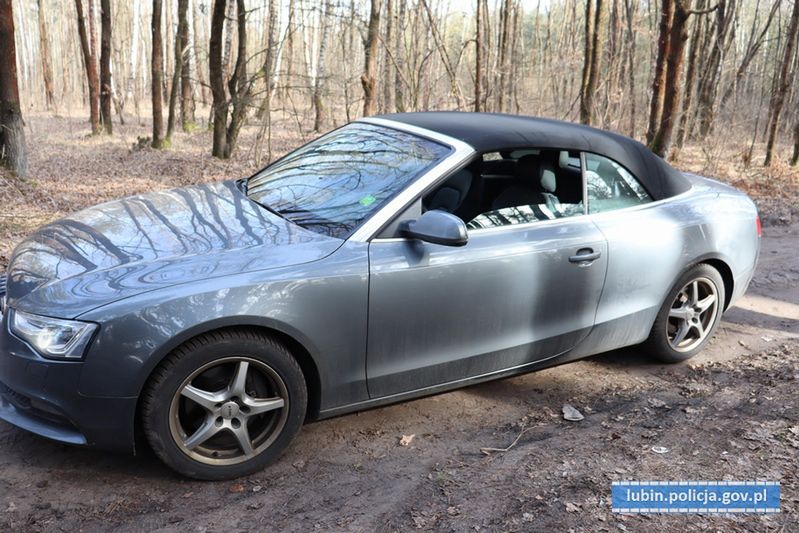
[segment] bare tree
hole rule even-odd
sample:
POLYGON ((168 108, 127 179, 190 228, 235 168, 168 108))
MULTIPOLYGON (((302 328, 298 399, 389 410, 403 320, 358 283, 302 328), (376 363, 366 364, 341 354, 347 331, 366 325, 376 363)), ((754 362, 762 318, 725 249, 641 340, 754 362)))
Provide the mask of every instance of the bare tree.
POLYGON ((238 45, 236 63, 227 85, 230 96, 230 102, 225 91, 222 49, 222 38, 227 0, 215 0, 212 13, 211 32, 209 45, 210 79, 213 98, 213 142, 212 155, 224 159, 230 158, 235 147, 239 133, 246 120, 247 113, 252 97, 253 79, 248 78, 246 70, 247 54, 246 10, 244 0, 237 0, 237 10, 238 45), (229 125, 228 120, 230 103, 232 106, 229 125))
POLYGON ((9 168, 22 178, 27 177, 27 158, 24 131, 24 125, 21 113, 17 75, 15 35, 12 0, 0 0, 0 50, 4 50, 0 57, 0 163, 9 168))
POLYGON ((594 115, 594 98, 599 81, 599 74, 601 59, 602 37, 603 0, 586 0, 585 43, 585 52, 583 72, 583 79, 580 96, 580 122, 589 125, 593 123, 594 115))
POLYGON ((375 115, 377 107, 376 95, 377 85, 377 69, 380 14, 380 8, 381 0, 371 0, 371 4, 367 34, 364 43, 364 70, 361 78, 361 82, 364 93, 364 97, 363 116, 375 115))
POLYGON ((743 56, 734 76, 733 81, 729 83, 723 95, 719 107, 724 108, 736 89, 743 79, 752 61, 756 56, 764 41, 776 13, 781 3, 775 0, 762 27, 759 32, 757 26, 759 19, 759 1, 756 5, 748 41, 743 56))
POLYGON ((687 23, 690 12, 684 3, 688 0, 674 0, 672 19, 668 28, 668 53, 666 57, 666 71, 661 112, 656 132, 649 144, 650 150, 664 158, 670 148, 676 117, 676 111, 679 107, 681 92, 682 64, 684 57, 684 48, 688 37, 687 30, 687 23))
POLYGON ((93 135, 100 133, 100 113, 99 90, 99 80, 96 62, 90 47, 86 26, 86 20, 84 16, 82 2, 81 0, 75 0, 79 35, 81 44, 88 85, 90 112, 90 121, 93 135))
POLYGON ((715 117, 715 106, 719 82, 719 76, 723 58, 731 43, 731 36, 734 36, 735 26, 735 0, 719 0, 716 6, 716 20, 714 37, 707 60, 703 66, 697 95, 698 99, 699 131, 700 138, 704 138, 710 133, 715 117))
POLYGON ((104 131, 109 135, 113 133, 112 118, 112 99, 113 93, 111 75, 111 44, 112 34, 110 0, 101 0, 101 40, 100 63, 100 105, 101 115, 104 131))
POLYGON ((405 112, 405 99, 404 95, 405 91, 403 75, 403 70, 405 66, 405 29, 406 7, 406 0, 398 0, 399 4, 397 11, 397 16, 395 32, 395 52, 394 99, 395 107, 397 112, 405 112))
POLYGON ((46 105, 46 109, 53 108, 57 110, 57 106, 54 98, 53 75, 51 66, 50 49, 44 4, 43 0, 37 0, 38 14, 40 51, 42 66, 42 73, 45 89, 46 105))
POLYGON ((213 100, 212 106, 213 110, 213 142, 212 153, 215 157, 224 158, 226 150, 226 130, 228 111, 227 97, 225 93, 222 48, 222 35, 224 27, 227 0, 214 0, 211 24, 209 47, 209 56, 210 82, 213 100))
POLYGON ((124 102, 133 97, 137 117, 139 114, 139 100, 136 83, 139 57, 141 24, 140 16, 141 17, 140 11, 142 7, 140 2, 132 2, 132 24, 127 85, 125 92, 124 102))
POLYGON ((225 80, 229 80, 233 36, 235 31, 234 21, 236 20, 236 0, 230 0, 227 4, 227 9, 225 21, 224 44, 222 62, 225 80))
POLYGON ((676 140, 676 150, 682 149, 689 127, 689 119, 691 115, 691 110, 696 76, 699 59, 699 51, 702 46, 702 41, 704 22, 704 17, 695 18, 690 39, 690 46, 688 56, 688 65, 686 75, 684 92, 685 92, 676 140))
POLYGON ((499 32, 497 58, 497 111, 502 112, 506 110, 506 94, 507 90, 506 85, 508 71, 509 43, 510 36, 509 21, 511 6, 511 0, 502 0, 500 5, 499 24, 500 22, 499 32))
MULTIPOLYGON (((385 30, 383 41, 383 48, 385 52, 385 56, 383 68, 383 102, 384 112, 389 113, 394 110, 394 88, 389 82, 392 78, 392 63, 390 59, 390 52, 393 41, 394 26, 394 7, 393 0, 386 0, 384 11, 385 30)), ((326 23, 324 29, 329 28, 326 23)))
POLYGON ((438 49, 441 59, 450 82, 450 88, 451 92, 456 98, 458 108, 461 109, 464 107, 463 97, 454 67, 449 58, 444 41, 441 36, 432 12, 426 0, 420 0, 427 14, 432 35, 438 49))
MULTIPOLYGON (((664 74, 664 83, 662 89, 662 102, 659 118, 655 118, 656 130, 648 144, 651 150, 662 157, 666 156, 670 149, 682 93, 682 67, 685 45, 688 38, 687 24, 690 15, 704 15, 717 9, 718 5, 706 10, 690 10, 690 0, 664 0, 664 10, 668 10, 672 15, 666 25, 667 35, 659 37, 666 40, 666 60, 663 66, 664 74), (668 8, 665 4, 669 2, 673 4, 668 8)), ((665 26, 661 25, 661 31, 665 26)), ((662 66, 658 65, 658 71, 662 66)))
POLYGON ((627 55, 628 95, 630 113, 629 118, 629 129, 628 133, 631 137, 635 137, 636 127, 636 116, 635 69, 636 35, 633 27, 634 21, 634 16, 637 3, 633 0, 624 0, 627 25, 625 33, 626 39, 627 55))
POLYGON ((163 12, 162 0, 153 0, 153 10, 151 23, 152 43, 151 68, 151 88, 153 123, 152 148, 160 149, 164 147, 163 134, 163 107, 162 98, 163 76, 163 40, 161 26, 162 10, 163 12))
POLYGON ((670 33, 675 6, 675 0, 662 0, 658 37, 658 48, 654 75, 652 83, 652 92, 646 140, 648 144, 652 143, 656 133, 662 112, 667 70, 667 59, 670 54, 670 33))
POLYGON ((330 29, 330 19, 333 13, 333 0, 325 0, 324 5, 324 9, 321 22, 322 27, 319 48, 319 55, 314 83, 313 94, 313 104, 315 112, 314 125, 313 131, 320 132, 324 127, 327 117, 327 113, 323 98, 324 89, 327 76, 326 61, 326 56, 328 45, 330 29))
POLYGON ((477 0, 476 5, 475 40, 475 61, 474 94, 474 112, 480 112, 482 108, 481 104, 482 94, 483 47, 482 28, 482 3, 486 0, 477 0))
POLYGON ((768 125, 768 137, 764 165, 769 166, 772 160, 778 125, 785 98, 791 83, 791 74, 790 70, 791 64, 794 59, 794 50, 799 32, 799 0, 794 0, 792 13, 788 27, 783 59, 779 66, 779 71, 776 76, 776 88, 770 103, 770 121, 768 125))
POLYGON ((181 125, 184 132, 191 132, 195 125, 195 104, 192 86, 192 75, 191 77, 192 63, 191 45, 190 38, 190 27, 187 15, 189 7, 189 0, 178 0, 178 34, 176 39, 180 41, 181 53, 181 75, 180 79, 181 95, 181 125))
POLYGON ((184 69, 184 60, 187 44, 183 39, 187 40, 187 18, 188 0, 178 0, 178 26, 175 37, 174 48, 174 69, 170 93, 167 124, 166 139, 167 144, 170 144, 175 125, 177 110, 178 95, 182 93, 181 89, 182 77, 184 69))

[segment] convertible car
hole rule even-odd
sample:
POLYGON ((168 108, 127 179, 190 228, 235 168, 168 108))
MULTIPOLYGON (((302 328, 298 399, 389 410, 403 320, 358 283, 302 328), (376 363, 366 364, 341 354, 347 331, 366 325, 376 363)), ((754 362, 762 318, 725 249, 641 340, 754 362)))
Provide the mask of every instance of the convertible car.
POLYGON ((249 178, 134 196, 89 208, 42 227, 16 248, 4 277, 0 342, 0 418, 36 434, 67 443, 128 452, 145 441, 166 464, 186 476, 203 479, 231 478, 257 471, 278 457, 307 420, 321 419, 543 368, 634 344, 667 363, 685 360, 706 346, 724 312, 746 290, 756 266, 761 226, 753 201, 739 191, 710 179, 681 173, 630 138, 579 125, 510 115, 432 112, 362 118, 302 146, 249 178))

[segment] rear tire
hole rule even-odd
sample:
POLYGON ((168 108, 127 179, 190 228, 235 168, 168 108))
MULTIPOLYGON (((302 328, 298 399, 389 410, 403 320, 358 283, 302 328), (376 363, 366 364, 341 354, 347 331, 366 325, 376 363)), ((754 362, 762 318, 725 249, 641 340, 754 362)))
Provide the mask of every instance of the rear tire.
POLYGON ((157 456, 167 465, 184 476, 206 480, 232 479, 259 471, 281 454, 297 434, 304 421, 307 405, 307 390, 303 374, 297 362, 284 346, 264 333, 245 329, 230 329, 205 334, 189 341, 170 354, 154 372, 142 396, 142 417, 145 436, 157 456))
POLYGON ((721 276, 717 270, 708 264, 698 264, 688 269, 678 280, 667 296, 656 318, 649 337, 643 345, 660 361, 671 363, 681 362, 691 358, 701 351, 713 335, 722 315, 725 298, 725 287, 721 276))

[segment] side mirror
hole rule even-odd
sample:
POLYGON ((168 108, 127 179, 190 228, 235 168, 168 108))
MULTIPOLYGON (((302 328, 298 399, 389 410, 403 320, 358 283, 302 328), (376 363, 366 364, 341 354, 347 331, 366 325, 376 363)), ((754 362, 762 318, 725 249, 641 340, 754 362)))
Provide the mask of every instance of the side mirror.
POLYGON ((424 213, 420 218, 402 223, 399 229, 402 235, 423 241, 448 246, 462 246, 466 244, 468 239, 466 224, 458 217, 442 210, 431 210, 424 213))

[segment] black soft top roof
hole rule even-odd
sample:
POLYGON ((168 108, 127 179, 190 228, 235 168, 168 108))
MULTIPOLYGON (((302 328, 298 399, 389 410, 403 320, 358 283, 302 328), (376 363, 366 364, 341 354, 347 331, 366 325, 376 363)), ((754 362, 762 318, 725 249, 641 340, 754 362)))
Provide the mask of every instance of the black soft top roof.
POLYGON ((630 138, 617 134, 578 124, 548 119, 495 113, 449 112, 420 112, 384 115, 379 117, 423 128, 458 139, 472 146, 479 152, 508 150, 525 147, 570 150, 590 152, 605 156, 620 163, 636 176, 656 201, 689 190, 691 184, 684 176, 640 143, 630 138))

